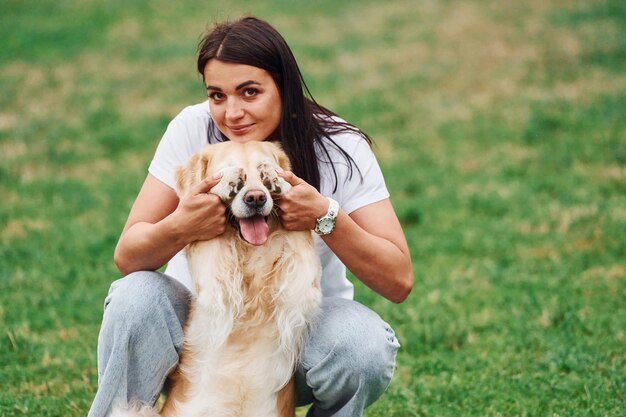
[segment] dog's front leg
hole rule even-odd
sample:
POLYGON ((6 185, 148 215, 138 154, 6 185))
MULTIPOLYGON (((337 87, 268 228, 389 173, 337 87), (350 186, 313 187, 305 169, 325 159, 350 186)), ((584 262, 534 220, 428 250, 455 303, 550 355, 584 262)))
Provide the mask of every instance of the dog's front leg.
POLYGON ((220 414, 224 398, 230 398, 223 390, 224 379, 220 370, 224 367, 223 351, 236 319, 240 313, 242 300, 236 295, 240 292, 242 277, 238 265, 234 246, 222 239, 213 239, 208 241, 197 242, 186 248, 190 272, 193 278, 196 294, 185 330, 185 341, 180 364, 174 379, 170 394, 163 408, 164 415, 171 417, 229 416, 233 414, 220 414))
POLYGON ((280 266, 283 276, 277 280, 278 286, 276 300, 276 313, 275 317, 280 343, 280 349, 288 360, 287 367, 282 371, 286 373, 293 372, 306 331, 319 310, 322 295, 320 286, 321 268, 319 258, 316 253, 311 240, 310 232, 291 232, 285 243, 285 254, 282 259, 285 264, 280 266), (297 276, 293 276, 293 271, 297 271, 297 276))
POLYGON ((277 398, 277 413, 278 417, 295 417, 296 400, 295 381, 292 377, 288 383, 279 392, 277 398))
POLYGON ((201 346, 217 348, 223 344, 232 330, 234 321, 240 313, 242 302, 241 285, 243 278, 238 266, 236 249, 230 244, 221 239, 213 239, 208 241, 197 242, 186 249, 190 272, 193 278, 197 296, 194 305, 194 314, 198 316, 198 320, 190 320, 186 334, 187 338, 200 338, 197 342, 201 346))

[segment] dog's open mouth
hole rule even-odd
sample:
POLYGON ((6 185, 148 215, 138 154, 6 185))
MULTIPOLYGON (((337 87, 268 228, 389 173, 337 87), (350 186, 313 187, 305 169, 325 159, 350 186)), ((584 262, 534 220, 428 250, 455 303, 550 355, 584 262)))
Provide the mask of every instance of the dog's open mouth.
POLYGON ((262 245, 267 241, 269 234, 269 226, 265 217, 261 215, 255 215, 251 217, 235 219, 238 224, 241 237, 247 242, 253 245, 258 246, 262 245))

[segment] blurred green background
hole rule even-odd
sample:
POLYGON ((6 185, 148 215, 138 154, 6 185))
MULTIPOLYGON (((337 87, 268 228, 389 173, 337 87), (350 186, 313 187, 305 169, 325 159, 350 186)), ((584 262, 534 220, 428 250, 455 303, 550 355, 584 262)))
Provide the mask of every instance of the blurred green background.
POLYGON ((395 328, 402 344, 395 379, 383 398, 368 410, 367 416, 624 416, 626 405, 626 5, 623 0, 559 1, 534 0, 360 1, 238 1, 0 0, 0 416, 85 416, 97 385, 96 344, 105 293, 118 274, 111 259, 114 247, 157 144, 169 120, 185 106, 206 98, 195 68, 195 50, 201 35, 216 22, 250 12, 270 21, 287 38, 316 99, 370 134, 411 248, 415 274, 415 290, 403 305, 393 305, 357 284, 357 299, 373 307, 395 328))

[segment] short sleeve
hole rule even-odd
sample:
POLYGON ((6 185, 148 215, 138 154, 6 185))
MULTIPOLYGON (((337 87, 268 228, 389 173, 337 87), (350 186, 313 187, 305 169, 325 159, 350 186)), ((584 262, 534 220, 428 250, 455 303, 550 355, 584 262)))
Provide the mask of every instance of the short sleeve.
POLYGON ((322 182, 321 193, 337 200, 343 210, 349 213, 370 204, 389 198, 389 193, 386 186, 382 172, 374 154, 368 142, 356 133, 346 133, 332 137, 335 144, 328 142, 326 144, 332 164, 327 162, 328 158, 321 157, 320 170, 322 182), (336 147, 340 147, 344 152, 352 158, 352 164, 348 163, 345 157, 336 147))
POLYGON ((183 165, 189 160, 192 155, 208 143, 207 134, 209 115, 206 103, 187 107, 170 122, 158 146, 154 156, 148 168, 149 173, 162 182, 175 190, 174 172, 178 167, 183 165))
POLYGON ((360 138, 352 156, 356 164, 356 169, 353 169, 352 178, 347 180, 343 188, 342 205, 343 210, 349 213, 370 204, 389 198, 389 193, 387 189, 381 169, 371 148, 365 140, 360 138))

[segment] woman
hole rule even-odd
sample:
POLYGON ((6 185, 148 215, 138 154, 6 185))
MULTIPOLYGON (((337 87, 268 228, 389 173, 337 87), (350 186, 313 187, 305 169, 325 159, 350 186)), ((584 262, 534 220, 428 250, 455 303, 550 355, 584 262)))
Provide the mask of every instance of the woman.
POLYGON ((115 251, 115 263, 126 277, 113 283, 105 304, 105 312, 98 344, 99 389, 88 416, 107 416, 114 402, 134 399, 154 404, 168 375, 176 366, 182 342, 182 330, 193 294, 183 248, 192 241, 210 239, 223 233, 226 227, 225 208, 217 196, 207 193, 220 179, 208 178, 190 196, 179 199, 174 190, 173 171, 207 143, 223 141, 279 140, 291 160, 294 171, 279 174, 294 186, 279 202, 279 215, 286 230, 315 230, 318 235, 317 246, 323 265, 322 289, 324 296, 321 316, 303 349, 295 377, 298 405, 313 403, 309 416, 358 416, 386 390, 392 376, 398 343, 391 328, 375 313, 352 300, 353 288, 346 278, 346 267, 360 280, 381 295, 399 304, 408 296, 413 282, 410 256, 404 236, 390 201, 380 169, 371 151, 368 137, 304 95, 307 89, 291 51, 280 34, 266 22, 250 17, 217 26, 201 41, 197 64, 208 93, 208 102, 187 107, 170 123, 150 165, 149 172, 134 204, 115 251), (338 204, 340 208, 335 218, 328 209, 338 204), (168 263, 165 274, 153 271, 168 263))

